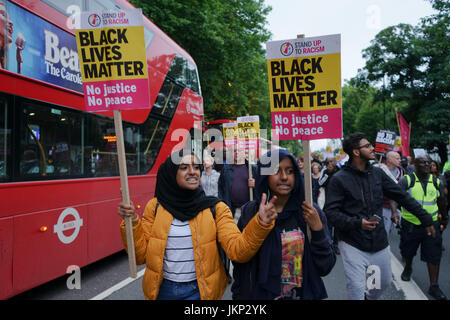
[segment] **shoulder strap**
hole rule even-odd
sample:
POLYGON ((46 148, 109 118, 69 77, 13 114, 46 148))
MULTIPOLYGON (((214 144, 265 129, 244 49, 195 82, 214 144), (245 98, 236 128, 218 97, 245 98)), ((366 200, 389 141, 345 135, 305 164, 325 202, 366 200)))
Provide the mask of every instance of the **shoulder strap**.
POLYGON ((433 175, 433 183, 436 189, 439 190, 440 180, 439 182, 440 178, 439 180, 436 176, 433 175))
POLYGON ((433 175, 432 178, 433 184, 437 192, 438 196, 439 199, 440 193, 440 189, 439 187, 440 183, 440 179, 433 175))
POLYGON ((157 212, 157 211, 159 207, 159 203, 158 199, 156 204, 155 211, 155 217, 157 212))
POLYGON ((415 174, 412 172, 407 175, 409 178, 409 182, 407 178, 408 183, 408 187, 407 189, 413 188, 415 184, 415 174))
POLYGON ((212 214, 214 221, 216 217, 216 212, 215 205, 214 205, 210 207, 210 210, 212 214))

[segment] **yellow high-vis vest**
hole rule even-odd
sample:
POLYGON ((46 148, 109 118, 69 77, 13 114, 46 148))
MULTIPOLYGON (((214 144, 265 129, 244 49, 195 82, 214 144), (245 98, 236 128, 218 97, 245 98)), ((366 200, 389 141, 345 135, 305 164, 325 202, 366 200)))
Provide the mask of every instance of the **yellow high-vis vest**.
MULTIPOLYGON (((430 174, 427 184, 426 191, 426 195, 423 189, 422 185, 419 180, 415 173, 413 173, 415 181, 413 186, 411 188, 411 177, 408 175, 405 176, 407 180, 408 186, 407 192, 422 206, 422 208, 432 216, 433 222, 438 220, 438 210, 437 200, 439 196, 439 179, 437 179, 437 188, 433 182, 433 175, 430 174)), ((421 225, 420 220, 414 215, 402 207, 402 218, 413 224, 417 225, 421 225)))

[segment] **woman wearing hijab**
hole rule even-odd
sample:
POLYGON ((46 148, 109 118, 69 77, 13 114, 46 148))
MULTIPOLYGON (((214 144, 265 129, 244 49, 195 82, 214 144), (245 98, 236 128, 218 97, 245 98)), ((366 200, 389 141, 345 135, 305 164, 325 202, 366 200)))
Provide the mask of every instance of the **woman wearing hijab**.
MULTIPOLYGON (((272 228, 277 214, 272 201, 266 204, 265 196, 258 213, 248 224, 241 234, 234 221, 230 209, 216 197, 206 196, 200 185, 201 164, 194 154, 185 154, 181 151, 173 154, 160 166, 157 175, 155 198, 149 201, 141 219, 135 212, 133 205, 128 206, 123 202, 119 204, 119 214, 122 218, 133 217, 133 232, 137 265, 146 263, 146 269, 143 280, 143 290, 146 299, 176 300, 220 299, 228 284, 223 264, 219 257, 217 241, 231 260, 244 263, 254 255, 272 228), (210 208, 215 207, 215 220, 210 208), (173 159, 182 159, 177 165, 173 159)), ((121 227, 123 243, 126 249, 126 233, 123 221, 121 227)))
POLYGON ((263 193, 269 194, 268 199, 276 198, 274 203, 278 215, 275 226, 266 238, 256 255, 246 263, 235 263, 233 272, 234 282, 231 289, 234 300, 249 300, 300 299, 307 300, 327 298, 326 290, 321 278, 331 271, 335 263, 336 259, 324 214, 317 205, 312 206, 305 201, 303 182, 297 162, 294 156, 284 149, 270 151, 258 161, 258 174, 256 178, 255 199, 242 207, 242 214, 238 222, 239 230, 245 228, 258 210, 258 201, 261 201, 263 193), (311 231, 311 238, 308 238, 307 225, 311 231))

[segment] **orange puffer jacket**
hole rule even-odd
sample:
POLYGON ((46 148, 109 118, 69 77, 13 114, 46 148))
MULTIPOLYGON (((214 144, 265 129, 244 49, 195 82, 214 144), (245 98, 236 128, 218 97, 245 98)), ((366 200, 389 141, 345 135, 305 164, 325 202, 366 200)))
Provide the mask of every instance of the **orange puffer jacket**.
MULTIPOLYGON (((202 211, 193 219, 189 220, 189 225, 191 230, 197 278, 200 294, 202 300, 217 300, 221 298, 227 286, 227 281, 224 267, 218 253, 216 240, 218 240, 228 257, 232 260, 241 263, 249 261, 259 249, 264 240, 274 226, 274 220, 270 226, 266 227, 259 222, 257 213, 241 234, 226 203, 220 202, 216 205, 216 214, 215 223, 209 208, 202 211)), ((156 300, 163 278, 163 261, 167 239, 173 216, 159 204, 158 213, 155 219, 155 210, 157 199, 153 198, 147 204, 142 217, 133 227, 136 261, 138 265, 146 263, 146 268, 143 280, 143 291, 146 299, 156 300)), ((126 248, 126 234, 123 220, 120 227, 125 250, 126 248)))

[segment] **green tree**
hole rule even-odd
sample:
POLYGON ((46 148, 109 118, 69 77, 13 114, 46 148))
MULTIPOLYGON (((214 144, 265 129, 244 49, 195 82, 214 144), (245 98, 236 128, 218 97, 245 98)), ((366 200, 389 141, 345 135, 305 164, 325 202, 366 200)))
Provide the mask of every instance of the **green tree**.
POLYGON ((375 141, 377 133, 380 129, 386 129, 394 131, 398 131, 395 115, 395 107, 399 108, 401 104, 393 101, 383 93, 384 91, 371 86, 356 77, 345 83, 342 89, 343 117, 343 125, 344 137, 355 131, 364 132, 370 141, 375 141))
POLYGON ((420 146, 430 150, 436 147, 443 162, 447 159, 446 150, 446 144, 449 132, 450 114, 450 41, 449 37, 450 13, 450 2, 443 0, 429 0, 437 13, 425 18, 416 26, 401 24, 389 27, 378 33, 368 48, 363 51, 363 57, 367 60, 364 70, 360 75, 369 83, 380 86, 385 84, 384 93, 393 101, 401 103, 399 110, 407 120, 412 122, 411 141, 411 146, 420 146))
POLYGON ((358 114, 362 108, 370 105, 373 99, 375 89, 370 87, 366 85, 358 85, 357 80, 354 78, 345 83, 342 89, 343 120, 343 130, 344 136, 346 136, 353 132, 358 131, 356 128, 356 121, 358 114))
POLYGON ((279 146, 286 149, 295 156, 298 156, 303 155, 305 159, 306 157, 303 153, 303 149, 300 141, 298 140, 281 140, 283 141, 279 141, 279 146))
POLYGON ((230 0, 226 1, 212 0, 130 0, 134 5, 143 9, 143 13, 191 55, 197 64, 203 95, 206 120, 225 118, 233 118, 248 114, 260 114, 261 127, 270 128, 270 112, 268 92, 267 70, 263 45, 270 37, 270 33, 266 28, 267 16, 272 7, 266 7, 263 0, 230 0))

